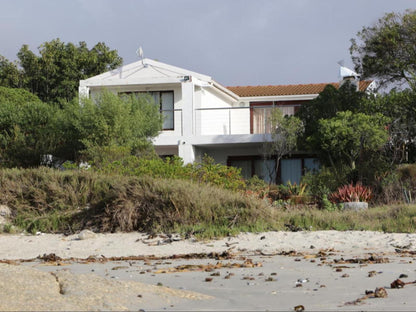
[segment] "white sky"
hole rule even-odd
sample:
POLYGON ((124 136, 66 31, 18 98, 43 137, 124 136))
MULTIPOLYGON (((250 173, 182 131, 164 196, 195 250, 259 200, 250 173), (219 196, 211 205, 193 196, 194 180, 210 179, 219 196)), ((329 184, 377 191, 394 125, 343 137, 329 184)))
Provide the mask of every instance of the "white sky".
POLYGON ((126 65, 137 60, 136 50, 141 46, 146 57, 211 76, 224 86, 313 83, 338 81, 339 67, 336 62, 343 59, 346 66, 352 67, 349 53, 350 41, 363 26, 369 26, 388 12, 402 12, 406 9, 416 9, 416 0, 212 0, 0 0, 0 54, 12 61, 23 44, 27 44, 34 53, 42 43, 57 38, 66 43, 85 41, 90 49, 98 42, 103 42, 112 49, 116 49, 126 65))

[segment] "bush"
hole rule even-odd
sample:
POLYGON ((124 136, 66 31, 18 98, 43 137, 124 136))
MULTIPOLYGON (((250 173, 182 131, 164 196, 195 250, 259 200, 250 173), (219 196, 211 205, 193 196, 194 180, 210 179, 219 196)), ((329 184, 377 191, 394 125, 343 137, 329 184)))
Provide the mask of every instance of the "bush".
POLYGON ((52 153, 57 143, 55 132, 51 125, 54 118, 56 109, 50 105, 42 102, 35 96, 24 90, 0 87, 0 150, 2 165, 8 167, 12 167, 16 166, 23 167, 29 167, 38 166, 41 162, 41 156, 52 153))
POLYGON ((368 202, 372 196, 372 192, 370 188, 362 185, 360 182, 355 185, 351 183, 350 184, 339 187, 336 192, 332 193, 329 197, 329 200, 334 203, 351 202, 368 202))
POLYGON ((201 163, 196 162, 190 165, 190 169, 189 173, 192 180, 199 183, 208 183, 225 188, 231 190, 242 190, 246 187, 245 182, 241 174, 241 169, 235 167, 218 164, 215 163, 213 158, 206 156, 205 155, 201 163))
POLYGON ((324 196, 329 196, 333 192, 341 185, 345 184, 347 181, 347 175, 348 169, 345 173, 342 169, 337 171, 327 167, 322 167, 319 172, 309 172, 305 174, 302 178, 302 182, 308 185, 309 194, 317 203, 321 203, 324 196))
POLYGON ((150 157, 144 157, 128 156, 116 161, 107 161, 99 168, 94 168, 104 173, 114 173, 126 175, 141 176, 149 176, 155 178, 182 179, 189 180, 202 184, 209 184, 221 187, 225 189, 236 191, 237 190, 242 190, 246 187, 245 182, 241 175, 241 169, 236 168, 214 163, 213 159, 205 156, 202 162, 197 162, 184 166, 182 159, 175 156, 164 160, 156 156, 150 157))
POLYGON ((87 228, 103 232, 126 231, 170 232, 200 225, 222 229, 222 235, 227 235, 224 229, 228 231, 261 224, 271 229, 273 222, 268 207, 263 201, 253 198, 249 198, 238 192, 233 192, 211 185, 171 179, 156 179, 146 176, 138 177, 132 176, 110 175, 83 170, 60 171, 47 168, 20 170, 0 170, 0 190, 2 194, 0 203, 9 206, 13 213, 13 223, 21 228, 33 233, 37 231, 48 232, 72 232, 87 228))

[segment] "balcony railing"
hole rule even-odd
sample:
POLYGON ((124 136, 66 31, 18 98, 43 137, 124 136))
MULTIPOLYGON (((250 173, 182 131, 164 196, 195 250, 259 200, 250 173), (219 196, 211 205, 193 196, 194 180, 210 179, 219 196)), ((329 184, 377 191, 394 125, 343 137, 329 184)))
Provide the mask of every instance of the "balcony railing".
POLYGON ((174 125, 173 129, 165 129, 164 133, 171 133, 176 135, 183 136, 185 127, 193 126, 192 133, 196 135, 222 135, 245 134, 259 134, 270 133, 270 114, 273 107, 269 106, 257 106, 253 107, 230 107, 208 108, 196 108, 193 115, 194 119, 194 123, 188 122, 183 118, 183 109, 165 110, 162 112, 166 115, 173 111, 174 125))

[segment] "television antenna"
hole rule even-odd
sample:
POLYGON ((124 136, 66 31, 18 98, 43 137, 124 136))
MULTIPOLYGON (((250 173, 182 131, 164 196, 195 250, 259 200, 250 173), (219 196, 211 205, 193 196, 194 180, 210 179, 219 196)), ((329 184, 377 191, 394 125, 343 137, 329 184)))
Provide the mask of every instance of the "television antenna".
POLYGON ((144 55, 143 50, 141 46, 139 46, 139 47, 136 51, 136 53, 140 58, 142 62, 142 65, 145 66, 144 61, 144 55))
POLYGON ((340 66, 340 76, 341 78, 350 77, 354 77, 355 79, 359 79, 360 77, 360 75, 354 71, 344 66, 344 60, 341 60, 336 63, 340 66))

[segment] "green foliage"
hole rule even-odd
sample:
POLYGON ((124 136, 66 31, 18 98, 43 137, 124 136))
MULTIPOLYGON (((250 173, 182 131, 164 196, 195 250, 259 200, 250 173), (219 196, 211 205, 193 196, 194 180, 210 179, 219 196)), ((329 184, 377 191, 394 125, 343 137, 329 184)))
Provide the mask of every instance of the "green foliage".
POLYGON ((261 179, 256 175, 254 175, 254 176, 249 179, 248 178, 245 182, 246 184, 246 188, 249 190, 257 192, 258 191, 264 191, 268 189, 269 189, 269 185, 262 179, 261 179))
POLYGON ((131 155, 115 160, 108 159, 103 161, 100 167, 94 165, 93 168, 103 173, 136 176, 148 176, 156 178, 177 179, 187 179, 190 175, 189 173, 191 166, 184 166, 182 159, 176 156, 170 158, 162 159, 156 156, 152 157, 139 157, 132 155, 131 155))
POLYGON ((410 203, 415 201, 416 199, 416 164, 406 164, 399 166, 397 170, 398 178, 399 185, 401 186, 401 190, 403 195, 403 198, 406 203, 410 203))
POLYGON ((338 161, 349 165, 352 170, 356 170, 356 163, 359 162, 366 153, 373 153, 381 150, 388 138, 388 134, 386 128, 387 118, 380 114, 376 114, 371 116, 360 113, 353 113, 349 111, 337 113, 336 117, 329 119, 323 119, 319 120, 319 127, 317 133, 319 140, 320 149, 327 155, 331 163, 338 161))
POLYGON ((28 167, 40 165, 42 155, 48 154, 53 152, 56 141, 54 131, 51 125, 55 115, 55 108, 42 102, 36 97, 24 90, 20 89, 12 89, 0 87, 0 150, 3 166, 17 166, 28 167))
MULTIPOLYGON (((298 118, 294 116, 284 116, 282 111, 278 108, 272 110, 270 124, 271 122, 271 142, 264 142, 264 148, 268 156, 276 157, 276 161, 277 167, 282 157, 291 153, 296 149, 298 137, 303 134, 304 128, 302 121, 298 118)), ((275 168, 275 172, 277 172, 279 168, 275 168)))
POLYGON ((81 42, 77 45, 70 43, 65 44, 58 39, 51 40, 53 41, 43 43, 38 49, 39 56, 32 52, 26 44, 22 46, 17 55, 19 60, 17 64, 11 63, 2 56, 0 58, 0 85, 7 87, 22 87, 37 95, 42 101, 50 103, 56 103, 62 100, 72 100, 77 94, 79 81, 118 67, 122 64, 122 60, 118 55, 116 50, 111 50, 102 42, 96 44, 92 49, 88 49, 86 42, 81 42))
POLYGON ((328 199, 327 195, 323 195, 322 199, 320 204, 322 209, 326 211, 335 211, 340 210, 340 206, 335 203, 333 203, 328 199))
POLYGON ((335 117, 338 112, 345 111, 360 112, 362 100, 366 98, 366 93, 357 91, 355 86, 348 81, 338 88, 332 85, 327 85, 317 98, 304 105, 302 105, 296 115, 301 119, 305 127, 304 137, 309 139, 309 146, 312 150, 317 148, 316 144, 313 144, 315 139, 316 130, 318 127, 320 119, 329 119, 335 117))
POLYGON ((407 83, 414 90, 416 90, 416 50, 413 48, 416 41, 416 10, 408 10, 403 13, 387 13, 375 23, 368 27, 364 27, 361 31, 357 33, 357 39, 351 39, 352 44, 350 48, 350 52, 357 71, 363 74, 363 77, 371 77, 378 78, 383 85, 391 83, 407 83))
POLYGON ((195 162, 190 165, 190 176, 192 180, 201 183, 209 183, 215 185, 220 186, 226 189, 233 190, 237 190, 242 189, 246 186, 244 180, 241 175, 241 169, 230 166, 231 167, 215 163, 213 159, 205 155, 201 163, 195 162))
POLYGON ((17 64, 9 61, 3 56, 0 55, 0 86, 11 88, 16 88, 20 87, 21 83, 21 79, 19 70, 17 64))
POLYGON ((0 103, 8 103, 16 105, 21 105, 29 102, 30 103, 41 103, 41 100, 35 95, 23 89, 15 88, 4 87, 0 86, 0 103))
POLYGON ((241 190, 245 188, 245 182, 241 175, 241 169, 226 166, 220 164, 216 164, 212 158, 205 156, 202 162, 196 162, 184 166, 182 159, 178 157, 167 158, 164 160, 158 157, 144 157, 128 156, 115 161, 111 161, 103 162, 102 166, 98 168, 95 166, 93 167, 101 172, 121 174, 123 175, 144 176, 149 176, 155 178, 190 180, 199 184, 209 184, 221 187, 230 190, 241 190))
POLYGON ((349 180, 347 178, 349 170, 342 170, 342 168, 338 168, 328 167, 323 166, 320 171, 315 173, 309 172, 305 174, 302 178, 302 182, 308 185, 310 195, 314 196, 319 201, 323 196, 327 196, 334 191, 335 191, 338 186, 344 184, 349 180))
POLYGON ((289 195, 303 196, 308 194, 308 191, 307 184, 302 182, 298 184, 296 182, 292 184, 290 181, 287 184, 287 190, 288 188, 289 195))
POLYGON ((110 92, 104 91, 93 100, 83 99, 83 103, 79 107, 79 114, 80 118, 76 126, 80 134, 81 141, 87 149, 86 154, 88 159, 89 149, 93 149, 97 147, 112 146, 122 146, 130 149, 131 153, 135 154, 150 147, 150 139, 156 136, 161 129, 162 121, 159 109, 153 102, 144 97, 120 97, 110 92))
POLYGON ((94 162, 97 167, 108 157, 107 161, 115 160, 130 154, 138 154, 152 148, 150 140, 160 132, 162 122, 158 107, 146 98, 142 97, 120 97, 105 90, 94 99, 83 99, 81 104, 76 100, 63 103, 63 108, 57 112, 53 127, 60 139, 56 149, 55 156, 68 160, 77 161, 81 153, 85 160, 94 162))
POLYGON ((363 108, 366 114, 382 113, 382 114, 390 119, 388 126, 389 138, 389 143, 386 147, 386 156, 395 164, 409 161, 411 162, 416 161, 416 144, 413 139, 416 135, 416 92, 408 89, 401 91, 393 90, 386 94, 382 94, 366 99, 363 103, 363 108))

